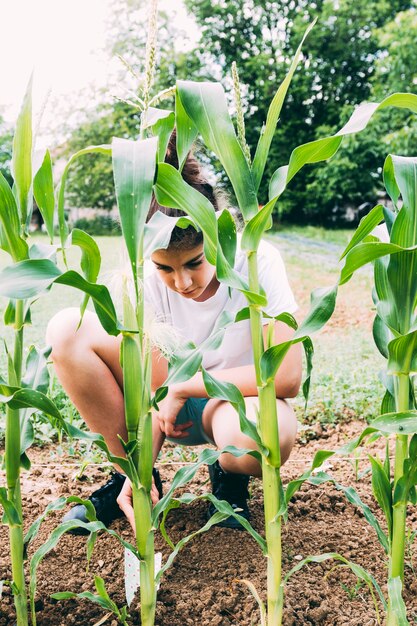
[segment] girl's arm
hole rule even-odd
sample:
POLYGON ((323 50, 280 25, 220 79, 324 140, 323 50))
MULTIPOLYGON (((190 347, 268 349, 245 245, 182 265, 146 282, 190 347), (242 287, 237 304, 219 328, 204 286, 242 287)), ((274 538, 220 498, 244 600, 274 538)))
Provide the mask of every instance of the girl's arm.
MULTIPOLYGON (((300 343, 291 347, 278 370, 275 380, 276 398, 289 398, 297 395, 301 383, 302 369, 302 353, 300 343)), ((239 388, 243 396, 258 396, 254 365, 245 365, 229 369, 210 371, 211 376, 219 380, 232 383, 239 388)), ((208 397, 202 378, 202 374, 199 372, 186 382, 173 385, 170 390, 182 397, 208 397)), ((274 344, 282 343, 291 339, 295 332, 282 322, 275 322, 274 344)), ((266 344, 268 325, 263 326, 264 342, 266 344)))

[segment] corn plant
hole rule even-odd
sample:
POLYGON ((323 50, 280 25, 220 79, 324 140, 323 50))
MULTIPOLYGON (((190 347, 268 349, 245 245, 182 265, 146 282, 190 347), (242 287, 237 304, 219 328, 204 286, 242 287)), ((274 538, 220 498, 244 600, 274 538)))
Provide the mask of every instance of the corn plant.
MULTIPOLYGON (((259 396, 258 421, 256 427, 245 418, 241 393, 231 385, 216 381, 203 369, 203 375, 209 396, 229 400, 239 412, 242 431, 251 436, 257 445, 262 459, 268 587, 267 624, 275 626, 282 624, 283 596, 283 582, 281 568, 281 520, 285 516, 288 501, 309 473, 290 483, 285 492, 280 477, 280 453, 274 380, 278 369, 289 348, 297 342, 303 342, 309 362, 312 351, 309 335, 322 327, 334 310, 337 286, 313 292, 311 311, 299 328, 289 313, 276 317, 295 329, 293 340, 274 346, 271 331, 265 346, 262 333, 263 308, 267 301, 258 277, 256 251, 263 233, 272 226, 271 214, 279 198, 290 181, 304 165, 328 159, 337 151, 344 135, 363 130, 371 117, 377 110, 392 106, 408 108, 417 113, 417 97, 411 94, 393 94, 380 103, 366 103, 357 108, 348 122, 336 135, 318 140, 295 148, 288 165, 279 168, 273 175, 269 183, 269 202, 259 211, 257 197, 270 147, 283 102, 301 54, 301 44, 286 77, 277 92, 269 108, 266 123, 261 132, 253 162, 248 158, 247 147, 243 139, 244 128, 240 118, 239 139, 236 135, 228 110, 223 89, 219 83, 179 81, 177 85, 176 104, 176 120, 180 168, 192 142, 199 133, 207 147, 217 156, 229 178, 245 223, 240 245, 248 257, 249 279, 247 284, 233 268, 236 240, 233 222, 225 211, 220 219, 217 234, 214 225, 207 223, 208 210, 203 200, 181 180, 180 174, 167 164, 159 164, 155 195, 160 203, 182 209, 192 217, 204 233, 207 259, 216 265, 217 279, 240 291, 247 297, 248 307, 237 315, 237 320, 250 319, 255 369, 259 396), (173 182, 169 197, 164 191, 162 180, 169 175, 173 182)), ((320 465, 326 454, 312 463, 320 465)), ((303 391, 308 391, 309 377, 303 391)), ((235 85, 239 81, 235 71, 235 85)))
POLYGON ((392 468, 388 440, 384 460, 369 455, 372 473, 372 486, 375 497, 385 516, 387 531, 383 531, 375 519, 367 517, 377 532, 378 538, 388 558, 388 589, 387 622, 388 626, 402 626, 408 623, 402 595, 406 536, 406 516, 408 504, 416 504, 417 466, 417 406, 413 381, 417 371, 417 189, 416 183, 417 159, 390 155, 386 159, 383 172, 386 191, 392 202, 392 210, 379 204, 363 219, 342 256, 345 261, 338 284, 345 284, 357 269, 370 262, 374 265, 374 286, 373 296, 376 309, 373 334, 377 348, 387 361, 387 366, 379 376, 386 389, 381 406, 381 415, 372 421, 357 440, 345 447, 340 452, 354 451, 368 437, 382 436, 395 439, 395 460, 392 468), (383 219, 387 227, 389 242, 380 241, 370 233, 383 219))
MULTIPOLYGON (((0 379, 0 402, 6 405, 6 424, 4 461, 6 472, 6 487, 0 487, 0 502, 4 511, 4 520, 9 526, 12 573, 11 586, 15 601, 17 624, 23 626, 28 623, 26 582, 24 572, 24 556, 26 544, 35 536, 34 530, 24 538, 20 480, 21 469, 30 470, 30 460, 26 452, 34 440, 33 425, 30 418, 35 411, 41 411, 53 420, 58 421, 68 434, 83 434, 76 430, 71 431, 52 401, 47 397, 48 381, 47 358, 51 349, 40 350, 31 346, 24 364, 24 326, 31 322, 31 305, 35 297, 49 289, 51 277, 86 293, 81 310, 81 316, 90 297, 94 299, 100 288, 90 281, 96 281, 100 266, 100 258, 97 246, 89 234, 75 229, 69 236, 65 228, 62 191, 56 204, 51 159, 48 150, 40 161, 33 148, 34 140, 32 129, 32 82, 30 80, 17 122, 13 145, 12 171, 14 182, 12 189, 0 172, 0 246, 9 256, 14 265, 4 270, 0 279, 1 295, 9 299, 4 314, 4 324, 13 328, 13 348, 2 338, 7 364, 7 380, 0 379), (42 214, 50 241, 50 245, 37 243, 30 245, 29 228, 33 205, 33 195, 42 214), (56 265, 56 255, 60 249, 65 259, 65 246, 79 246, 82 252, 81 265, 84 276, 74 271, 61 272, 56 265), (53 245, 56 207, 59 207, 61 246, 53 245), (45 282, 44 270, 50 279, 45 282)), ((99 315, 108 320, 107 307, 113 313, 111 298, 104 295, 97 306, 99 315)), ((93 147, 89 151, 106 150, 93 147)))

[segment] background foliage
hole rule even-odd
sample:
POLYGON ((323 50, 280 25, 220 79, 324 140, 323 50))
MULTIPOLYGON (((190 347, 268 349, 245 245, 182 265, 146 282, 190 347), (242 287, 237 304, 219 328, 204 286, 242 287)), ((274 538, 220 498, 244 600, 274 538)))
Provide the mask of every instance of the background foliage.
MULTIPOLYGON (((231 64, 236 59, 242 85, 248 144, 254 154, 260 129, 265 120, 269 104, 286 71, 307 24, 316 16, 318 20, 304 47, 304 57, 297 70, 276 131, 260 192, 260 202, 267 200, 267 181, 276 168, 286 163, 295 146, 336 131, 346 122, 354 106, 365 100, 380 100, 393 91, 415 91, 417 80, 417 0, 317 0, 311 3, 304 0, 184 0, 187 10, 193 15, 201 34, 199 43, 190 50, 173 42, 187 41, 187 34, 179 31, 174 20, 162 12, 159 17, 158 75, 154 93, 170 86, 179 78, 221 80, 229 93, 232 110, 231 64)), ((353 218, 357 220, 382 191, 381 166, 387 151, 405 155, 417 154, 417 129, 406 112, 390 111, 377 116, 366 133, 350 138, 330 163, 306 167, 296 178, 276 208, 275 217, 294 223, 336 225, 353 218)), ((120 64, 119 84, 131 86, 121 98, 131 101, 142 87, 137 77, 143 75, 147 7, 144 0, 113 0, 111 20, 108 26, 108 56, 121 55, 127 64, 120 64)), ((137 137, 139 120, 137 110, 129 104, 111 96, 112 90, 107 90, 102 105, 68 133, 68 138, 54 155, 64 159, 85 145, 110 142, 112 136, 137 137)), ((68 188, 68 201, 72 206, 110 209, 115 204, 110 162, 101 156, 90 155, 73 166, 68 188)), ((0 119, 0 168, 8 169, 11 134, 0 119)), ((211 155, 200 155, 214 170, 220 172, 219 165, 211 155)), ((219 172, 219 185, 227 185, 219 172)), ((168 100, 162 106, 171 107, 174 101, 168 100)))

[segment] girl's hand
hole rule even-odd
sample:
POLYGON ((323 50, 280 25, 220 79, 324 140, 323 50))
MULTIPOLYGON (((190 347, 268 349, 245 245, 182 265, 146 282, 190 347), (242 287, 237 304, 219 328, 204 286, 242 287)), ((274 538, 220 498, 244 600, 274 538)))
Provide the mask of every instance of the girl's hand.
POLYGON ((167 396, 158 404, 160 410, 154 413, 159 421, 160 429, 168 437, 181 439, 187 437, 189 433, 185 430, 191 426, 193 422, 191 421, 181 424, 176 424, 177 415, 184 405, 187 399, 175 385, 169 387, 167 396))
MULTIPOLYGON (((120 493, 117 499, 117 503, 127 518, 134 532, 135 532, 135 526, 133 505, 132 498, 132 488, 130 480, 126 477, 124 484, 120 493)), ((156 505, 159 500, 159 495, 153 478, 152 482, 152 486, 150 496, 151 496, 152 504, 156 505)))

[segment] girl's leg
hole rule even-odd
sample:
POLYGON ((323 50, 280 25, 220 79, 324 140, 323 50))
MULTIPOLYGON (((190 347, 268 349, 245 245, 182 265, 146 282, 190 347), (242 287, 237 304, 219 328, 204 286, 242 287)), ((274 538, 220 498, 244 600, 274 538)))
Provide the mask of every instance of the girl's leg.
MULTIPOLYGON (((215 442, 219 450, 229 445, 233 445, 239 448, 256 449, 256 446, 251 438, 243 434, 240 429, 238 416, 234 408, 227 402, 213 399, 208 402, 203 413, 203 427, 207 435, 215 442)), ((277 407, 280 445, 282 464, 288 459, 296 438, 297 428, 297 421, 293 409, 285 400, 277 399, 277 407)), ((261 477, 261 468, 257 460, 248 455, 238 458, 230 454, 223 454, 219 459, 221 467, 227 472, 242 474, 246 474, 261 477)), ((245 397, 246 416, 252 421, 256 422, 255 406, 258 407, 258 397, 245 397)))
MULTIPOLYGON (((115 337, 107 334, 94 313, 86 311, 81 326, 77 331, 80 316, 78 308, 67 308, 55 315, 48 324, 46 342, 53 347, 51 356, 58 378, 71 400, 77 408, 91 431, 102 433, 111 452, 119 456, 124 456, 124 452, 117 435, 126 440, 127 435, 125 426, 123 392, 123 377, 119 359, 121 336, 115 337)), ((167 374, 167 362, 155 349, 152 359, 152 385, 154 389, 161 385, 167 374)), ((154 420, 154 457, 156 457, 163 441, 163 435, 160 430, 157 420, 154 420)))

